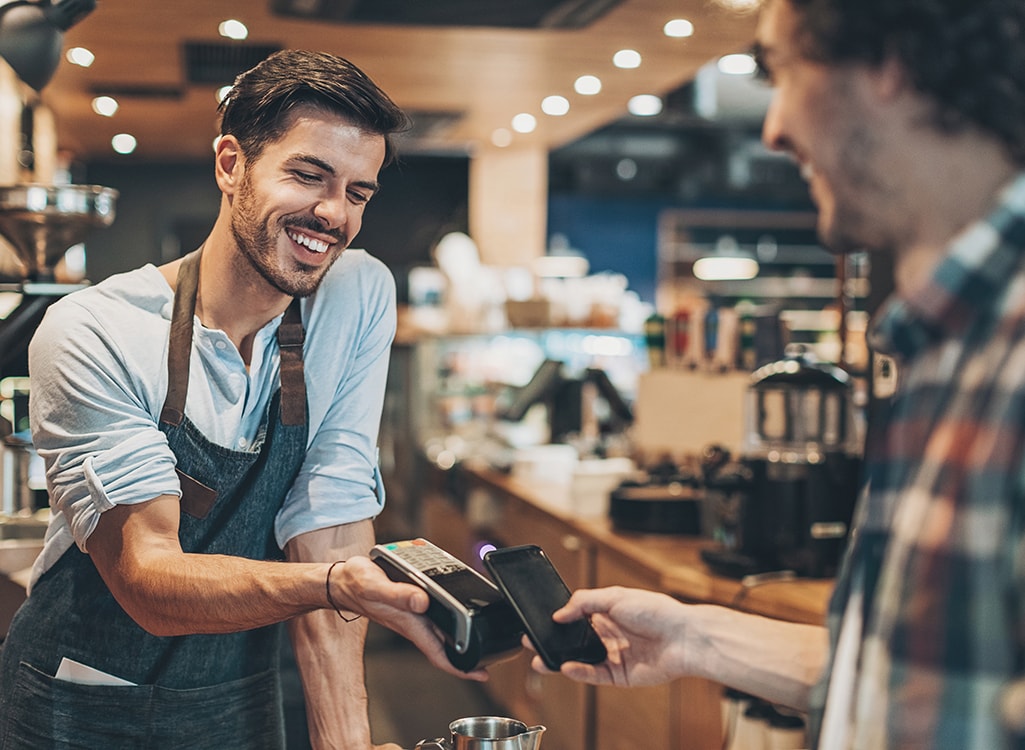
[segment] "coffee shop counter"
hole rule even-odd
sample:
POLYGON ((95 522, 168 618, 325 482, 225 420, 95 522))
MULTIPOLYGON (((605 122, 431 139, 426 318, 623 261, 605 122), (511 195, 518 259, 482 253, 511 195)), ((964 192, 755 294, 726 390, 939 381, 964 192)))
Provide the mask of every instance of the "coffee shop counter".
MULTIPOLYGON (((676 535, 616 531, 607 518, 577 516, 568 500, 569 487, 525 480, 472 462, 464 462, 450 469, 429 472, 420 518, 423 536, 467 560, 476 560, 483 543, 504 546, 535 543, 545 550, 571 589, 619 585, 658 590, 687 602, 720 604, 779 619, 822 625, 832 582, 825 580, 770 580, 753 586, 712 574, 700 558, 701 549, 714 545, 710 540, 676 535)), ((530 670, 526 653, 512 661, 493 666, 488 688, 494 698, 520 720, 547 725, 546 743, 563 750, 631 750, 641 745, 650 750, 719 748, 722 743, 722 687, 698 678, 683 678, 666 686, 643 688, 592 687, 573 683, 558 675, 539 675, 530 670)))

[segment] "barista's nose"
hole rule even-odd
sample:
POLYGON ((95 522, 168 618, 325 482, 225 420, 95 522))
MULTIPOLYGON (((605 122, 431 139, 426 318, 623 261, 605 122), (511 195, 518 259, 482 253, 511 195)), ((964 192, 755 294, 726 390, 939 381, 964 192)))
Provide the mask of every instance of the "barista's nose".
POLYGON ((344 190, 338 190, 323 195, 314 207, 314 215, 322 224, 325 230, 345 230, 349 220, 350 203, 347 199, 344 190))

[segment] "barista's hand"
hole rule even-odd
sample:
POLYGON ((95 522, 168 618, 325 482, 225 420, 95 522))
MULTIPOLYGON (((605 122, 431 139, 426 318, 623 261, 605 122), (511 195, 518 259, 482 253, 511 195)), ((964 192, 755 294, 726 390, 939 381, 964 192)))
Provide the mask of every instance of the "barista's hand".
POLYGON ((413 642, 435 667, 461 678, 482 681, 487 680, 487 671, 480 669, 465 673, 452 666, 444 651, 444 641, 437 629, 424 615, 429 605, 429 598, 426 592, 414 585, 392 582, 380 567, 365 556, 350 557, 344 564, 335 566, 331 575, 332 597, 340 607, 362 615, 393 630, 413 642))
POLYGON ((373 745, 371 750, 403 750, 402 746, 392 743, 387 743, 383 745, 373 745))
MULTIPOLYGON (((560 672, 571 679, 592 684, 610 684, 620 686, 640 686, 662 684, 686 673, 684 641, 687 627, 687 606, 664 594, 620 587, 575 591, 566 606, 556 612, 552 618, 559 622, 570 622, 590 615, 592 624, 606 646, 608 657, 604 663, 592 665, 574 662, 563 663, 560 672)), ((535 656, 531 665, 537 672, 548 672, 539 656, 535 656)))

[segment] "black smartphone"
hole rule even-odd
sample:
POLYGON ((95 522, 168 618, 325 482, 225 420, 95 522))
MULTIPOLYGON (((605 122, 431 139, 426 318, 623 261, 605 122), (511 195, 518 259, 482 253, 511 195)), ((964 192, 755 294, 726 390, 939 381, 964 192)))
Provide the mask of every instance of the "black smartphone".
POLYGON ((551 616, 570 599, 570 591, 550 560, 540 547, 531 544, 492 550, 485 554, 483 562, 490 575, 520 618, 527 634, 535 649, 549 669, 556 670, 566 661, 577 661, 587 663, 600 663, 607 658, 606 649, 588 620, 583 619, 568 623, 556 623, 551 616))

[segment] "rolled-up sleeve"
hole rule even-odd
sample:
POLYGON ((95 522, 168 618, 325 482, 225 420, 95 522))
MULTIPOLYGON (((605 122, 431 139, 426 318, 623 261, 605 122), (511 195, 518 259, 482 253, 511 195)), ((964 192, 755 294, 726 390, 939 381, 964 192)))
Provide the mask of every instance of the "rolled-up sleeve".
MULTIPOLYGON (((45 461, 52 508, 82 550, 101 513, 117 504, 142 502, 164 494, 180 494, 174 457, 152 414, 151 396, 144 382, 132 373, 145 364, 138 355, 126 356, 106 332, 102 321, 69 298, 50 308, 31 343, 29 355, 31 378, 30 412, 34 446, 45 461)), ((162 342, 157 340, 151 348, 138 350, 149 367, 160 367, 162 342)))
POLYGON ((275 531, 280 546, 301 533, 375 517, 383 508, 384 493, 378 469, 377 443, 388 371, 390 351, 396 325, 394 280, 384 264, 364 253, 347 251, 349 266, 343 266, 334 284, 322 286, 309 308, 308 336, 305 354, 309 400, 311 438, 306 458, 277 521, 275 531))

